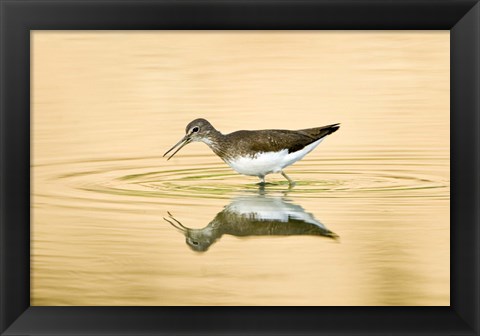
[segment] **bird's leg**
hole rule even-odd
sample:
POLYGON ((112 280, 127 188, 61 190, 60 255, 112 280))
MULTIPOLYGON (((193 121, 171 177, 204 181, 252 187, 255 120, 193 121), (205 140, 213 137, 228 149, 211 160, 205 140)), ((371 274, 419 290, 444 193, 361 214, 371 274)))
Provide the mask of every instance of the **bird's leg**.
POLYGON ((265 193, 265 184, 263 183, 259 183, 258 185, 258 189, 259 195, 264 195, 265 193))
POLYGON ((281 172, 282 176, 286 178, 288 181, 290 186, 294 186, 295 184, 295 182, 291 179, 282 171, 281 172))

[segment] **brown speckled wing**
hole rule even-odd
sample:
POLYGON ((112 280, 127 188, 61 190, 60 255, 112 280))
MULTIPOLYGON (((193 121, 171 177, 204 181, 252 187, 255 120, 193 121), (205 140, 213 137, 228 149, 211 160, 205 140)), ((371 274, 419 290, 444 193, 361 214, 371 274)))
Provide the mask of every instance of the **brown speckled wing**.
POLYGON ((333 132, 335 132, 339 127, 337 124, 317 128, 305 129, 296 131, 290 130, 267 130, 249 131, 243 130, 231 133, 228 137, 231 146, 234 147, 237 154, 246 155, 253 155, 259 152, 264 152, 279 151, 287 149, 289 153, 295 152, 333 132))

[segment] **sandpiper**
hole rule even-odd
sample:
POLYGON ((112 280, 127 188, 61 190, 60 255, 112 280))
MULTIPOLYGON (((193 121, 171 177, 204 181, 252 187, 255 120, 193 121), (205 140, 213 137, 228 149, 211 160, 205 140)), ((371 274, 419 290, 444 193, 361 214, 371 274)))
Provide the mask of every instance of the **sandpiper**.
POLYGON ((268 196, 264 194, 239 196, 232 199, 230 203, 214 217, 212 221, 204 228, 190 228, 185 226, 168 212, 169 218, 163 218, 185 236, 187 245, 195 251, 204 252, 224 235, 231 235, 239 237, 264 236, 319 236, 337 239, 338 235, 331 231, 311 214, 307 212, 299 205, 293 203, 283 197, 268 196))
POLYGON ((278 129, 260 130, 241 130, 224 135, 213 127, 206 119, 199 118, 189 123, 186 128, 186 135, 162 156, 165 156, 178 146, 176 151, 168 157, 168 160, 187 144, 196 141, 203 142, 209 146, 213 151, 217 155, 232 168, 240 174, 260 177, 260 183, 265 183, 265 175, 273 173, 281 173, 288 181, 290 185, 294 185, 294 181, 286 175, 283 169, 301 159, 319 145, 325 137, 339 129, 340 123, 320 127, 297 130, 282 130, 278 129))

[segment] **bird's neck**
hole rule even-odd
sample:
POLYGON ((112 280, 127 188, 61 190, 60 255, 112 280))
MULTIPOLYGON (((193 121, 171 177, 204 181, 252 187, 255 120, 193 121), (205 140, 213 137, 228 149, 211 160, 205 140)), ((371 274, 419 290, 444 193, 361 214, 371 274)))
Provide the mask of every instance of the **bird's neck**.
POLYGON ((225 146, 227 142, 227 137, 223 134, 215 129, 212 129, 209 133, 207 138, 203 139, 203 142, 207 144, 212 150, 215 154, 224 159, 225 153, 225 146))

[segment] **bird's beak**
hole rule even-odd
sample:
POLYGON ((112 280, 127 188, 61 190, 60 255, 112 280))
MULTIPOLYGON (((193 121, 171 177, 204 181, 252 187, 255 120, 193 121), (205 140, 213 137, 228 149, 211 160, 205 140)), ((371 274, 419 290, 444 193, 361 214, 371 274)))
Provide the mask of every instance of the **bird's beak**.
POLYGON ((164 217, 162 218, 169 223, 175 228, 184 234, 188 233, 189 229, 183 225, 183 224, 173 217, 173 215, 169 212, 167 212, 169 216, 170 220, 164 217))
POLYGON ((180 146, 173 154, 169 156, 167 160, 168 160, 174 156, 180 149, 186 145, 191 142, 191 138, 190 138, 189 134, 187 134, 176 144, 163 155, 164 158, 169 152, 170 152, 177 147, 180 146))

